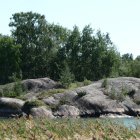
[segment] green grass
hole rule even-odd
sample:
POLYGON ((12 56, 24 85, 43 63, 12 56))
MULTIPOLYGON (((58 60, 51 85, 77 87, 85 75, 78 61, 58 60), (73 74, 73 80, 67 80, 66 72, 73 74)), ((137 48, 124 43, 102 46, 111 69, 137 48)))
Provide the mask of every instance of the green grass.
POLYGON ((49 139, 56 140, 68 140, 66 139, 73 140, 85 140, 90 138, 92 140, 122 140, 126 140, 140 138, 140 132, 137 130, 129 130, 129 129, 119 125, 107 120, 103 120, 85 119, 87 120, 81 119, 57 119, 53 120, 43 119, 32 119, 28 120, 23 118, 21 119, 13 119, 4 121, 0 121, 0 139, 4 139, 17 140, 15 139, 22 140, 26 139, 35 140, 51 140, 49 139))
POLYGON ((88 80, 84 80, 83 82, 77 82, 71 83, 69 87, 68 88, 56 89, 52 89, 48 91, 44 91, 40 93, 37 97, 37 98, 41 100, 42 99, 53 95, 54 94, 67 92, 65 91, 69 90, 73 90, 79 87, 85 86, 91 84, 92 82, 88 80))
POLYGON ((52 96, 53 94, 62 93, 66 91, 66 89, 51 89, 53 90, 45 91, 41 92, 37 97, 38 99, 42 99, 46 97, 52 96))

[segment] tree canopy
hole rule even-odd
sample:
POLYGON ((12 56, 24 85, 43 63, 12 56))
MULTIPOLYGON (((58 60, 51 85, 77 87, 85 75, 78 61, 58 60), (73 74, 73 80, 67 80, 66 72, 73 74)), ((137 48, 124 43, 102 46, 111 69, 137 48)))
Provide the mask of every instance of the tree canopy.
POLYGON ((132 54, 125 54, 121 56, 117 50, 112 42, 108 33, 104 34, 100 30, 96 31, 92 29, 90 25, 85 26, 81 32, 77 26, 73 26, 73 30, 70 30, 59 25, 48 23, 45 16, 37 13, 29 12, 22 12, 13 14, 10 20, 9 26, 11 27, 11 31, 12 35, 8 36, 0 35, 0 84, 10 82, 9 78, 15 72, 18 76, 21 72, 23 79, 30 78, 49 77, 55 80, 60 80, 67 74, 65 73, 69 73, 74 76, 76 81, 83 81, 84 79, 93 80, 97 80, 106 77, 127 76, 131 76, 140 77, 140 59, 139 55, 135 60, 132 54))

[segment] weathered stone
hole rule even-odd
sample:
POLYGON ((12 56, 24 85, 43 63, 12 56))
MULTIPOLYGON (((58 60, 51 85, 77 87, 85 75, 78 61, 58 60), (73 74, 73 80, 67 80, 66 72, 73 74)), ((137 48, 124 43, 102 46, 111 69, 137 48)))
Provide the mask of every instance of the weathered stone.
POLYGON ((37 92, 45 90, 53 89, 54 88, 58 88, 60 85, 54 81, 48 78, 39 78, 37 79, 30 79, 24 80, 23 79, 22 84, 24 88, 27 92, 37 92))
POLYGON ((58 109, 57 113, 56 111, 55 114, 56 116, 65 117, 74 117, 74 118, 79 116, 79 109, 74 106, 66 105, 61 105, 58 109))
POLYGON ((9 117, 16 114, 21 114, 22 113, 21 109, 24 103, 25 102, 19 99, 11 98, 2 97, 1 99, 0 97, 0 116, 3 117, 9 117))
POLYGON ((40 106, 42 107, 33 108, 30 110, 30 114, 34 117, 48 118, 54 118, 53 113, 52 115, 52 111, 48 110, 45 106, 40 106))

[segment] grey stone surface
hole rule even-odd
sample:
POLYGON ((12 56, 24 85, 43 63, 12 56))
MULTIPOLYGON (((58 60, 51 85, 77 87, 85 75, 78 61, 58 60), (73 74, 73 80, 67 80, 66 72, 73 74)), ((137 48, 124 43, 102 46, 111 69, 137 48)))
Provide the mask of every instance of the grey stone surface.
POLYGON ((25 102, 19 99, 11 98, 2 97, 1 99, 0 97, 0 117, 10 117, 15 114, 21 114, 22 113, 21 109, 24 103, 25 102))
MULTIPOLYGON (((118 78, 108 78, 107 81, 107 87, 102 87, 103 80, 101 80, 94 82, 90 85, 67 91, 63 93, 58 93, 48 97, 44 97, 42 100, 53 112, 45 108, 40 107, 38 108, 32 108, 30 113, 34 116, 47 116, 51 118, 51 114, 54 114, 54 116, 69 117, 78 117, 76 116, 85 117, 98 117, 103 115, 107 116, 107 114, 113 114, 114 116, 119 115, 124 115, 135 116, 140 115, 140 78, 126 77, 120 77, 118 78), (109 95, 114 91, 116 96, 117 97, 113 98, 109 95), (118 95, 122 95, 125 94, 122 100, 118 99, 118 95)), ((47 90, 55 88, 58 86, 57 83, 52 80, 48 78, 42 78, 38 79, 32 79, 24 80, 23 83, 27 87, 29 92, 26 96, 32 99, 37 98, 38 92, 44 90, 48 91, 47 90), (30 89, 30 85, 31 83, 31 87, 30 89)), ((4 98, 0 98, 0 105, 5 104, 9 105, 13 105, 16 104, 20 109, 24 103, 24 101, 18 99, 4 98)), ((7 108, 7 110, 9 109, 11 108, 7 108)))
POLYGON ((45 90, 47 90, 59 87, 60 85, 56 82, 48 78, 39 78, 37 79, 31 79, 23 80, 22 82, 23 86, 27 92, 35 92, 33 93, 45 90))
POLYGON ((41 107, 33 108, 30 110, 30 114, 34 117, 48 118, 52 118, 50 119, 54 118, 54 117, 51 110, 48 110, 46 107, 42 106, 41 107))
POLYGON ((54 114, 57 116, 64 117, 74 117, 74 118, 78 117, 80 113, 79 109, 74 106, 66 105, 61 105, 58 109, 54 114))

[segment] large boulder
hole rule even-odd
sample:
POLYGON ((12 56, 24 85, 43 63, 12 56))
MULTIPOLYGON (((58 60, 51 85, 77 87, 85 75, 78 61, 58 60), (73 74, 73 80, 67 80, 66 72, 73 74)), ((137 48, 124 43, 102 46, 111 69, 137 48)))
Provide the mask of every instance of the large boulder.
POLYGON ((80 112, 79 109, 74 106, 66 105, 62 105, 58 108, 57 112, 53 113, 57 116, 64 117, 71 117, 75 118, 79 116, 80 112))
POLYGON ((47 105, 51 106, 55 106, 59 104, 59 100, 54 98, 52 95, 51 97, 50 97, 43 99, 43 102, 47 105))
POLYGON ((44 106, 40 106, 42 107, 35 107, 30 110, 30 114, 34 117, 48 118, 52 118, 50 119, 54 118, 54 117, 51 110, 49 110, 44 106))
POLYGON ((3 117, 9 117, 13 115, 17 115, 22 113, 21 109, 24 104, 24 101, 23 101, 19 99, 11 98, 1 97, 0 100, 0 116, 3 117))
POLYGON ((117 78, 109 78, 107 79, 108 91, 111 91, 112 89, 116 92, 118 93, 122 92, 123 89, 124 91, 125 92, 129 93, 133 92, 132 95, 129 96, 133 96, 134 92, 138 91, 140 88, 140 78, 128 77, 119 77, 117 78))
POLYGON ((35 92, 33 93, 45 90, 47 90, 60 87, 60 85, 56 82, 48 78, 39 78, 37 79, 31 79, 23 80, 22 83, 24 89, 28 92, 35 92))

